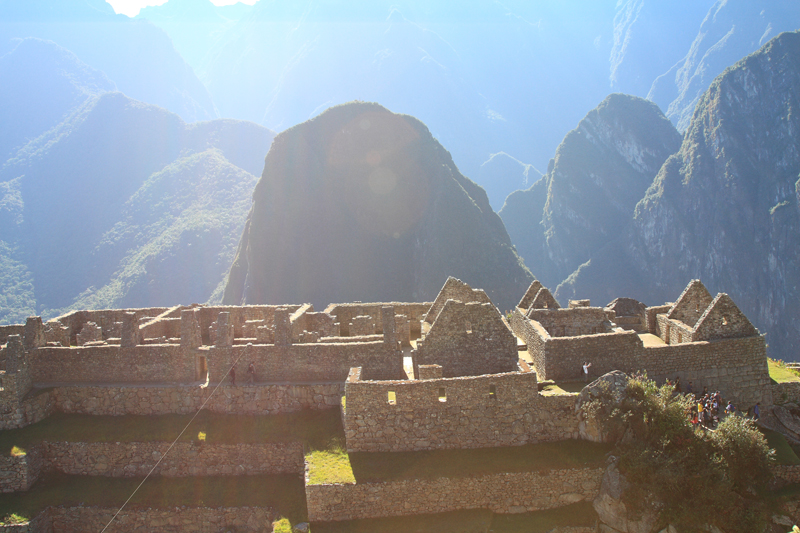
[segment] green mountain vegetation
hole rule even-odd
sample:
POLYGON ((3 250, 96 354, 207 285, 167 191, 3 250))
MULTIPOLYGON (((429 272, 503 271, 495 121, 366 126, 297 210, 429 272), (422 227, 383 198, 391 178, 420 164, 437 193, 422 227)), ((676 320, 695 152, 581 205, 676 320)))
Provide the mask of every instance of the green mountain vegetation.
POLYGON ((225 289, 224 304, 309 302, 321 307, 330 302, 367 301, 432 301, 449 275, 484 289, 497 306, 511 308, 532 278, 513 248, 500 218, 491 209, 485 191, 459 173, 449 154, 420 121, 408 116, 395 114, 376 104, 355 102, 331 108, 319 116, 277 135, 267 157, 263 174, 253 194, 254 203, 225 289))
POLYGON ((92 96, 116 90, 116 86, 102 73, 81 62, 74 54, 52 42, 33 38, 27 38, 17 42, 15 49, 0 58, 0 79, 5 80, 0 86, 0 124, 5 125, 0 130, 0 160, 5 160, 17 149, 59 123, 76 107, 92 96))
POLYGON ((227 273, 250 203, 250 197, 273 133, 246 121, 221 120, 186 125, 179 117, 163 109, 130 99, 120 93, 104 93, 81 104, 65 121, 22 148, 0 169, 0 188, 3 192, 0 233, 2 259, 9 267, 3 278, 3 292, 8 303, 2 321, 18 321, 32 308, 47 317, 71 308, 150 306, 207 301, 227 273))

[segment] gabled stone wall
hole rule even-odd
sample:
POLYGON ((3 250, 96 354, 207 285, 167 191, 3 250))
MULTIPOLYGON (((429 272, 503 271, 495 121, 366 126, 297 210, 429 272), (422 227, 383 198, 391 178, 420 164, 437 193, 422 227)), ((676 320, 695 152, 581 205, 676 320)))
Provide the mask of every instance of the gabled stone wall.
POLYGON ((415 367, 419 365, 439 364, 442 368, 442 373, 444 377, 470 376, 515 371, 517 366, 518 356, 516 339, 495 307, 490 303, 464 303, 449 299, 424 338, 418 341, 414 362, 415 367))
POLYGON ((424 319, 428 324, 433 324, 446 304, 448 300, 454 300, 463 303, 491 303, 491 301, 483 290, 471 288, 468 284, 456 278, 449 277, 438 294, 436 299, 431 305, 424 319))

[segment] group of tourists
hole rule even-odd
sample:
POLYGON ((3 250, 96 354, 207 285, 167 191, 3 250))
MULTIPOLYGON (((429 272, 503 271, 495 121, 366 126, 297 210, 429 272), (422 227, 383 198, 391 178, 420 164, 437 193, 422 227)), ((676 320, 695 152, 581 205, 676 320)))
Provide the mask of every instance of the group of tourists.
MULTIPOLYGON (((700 427, 714 429, 723 417, 741 413, 737 411, 732 401, 724 402, 720 391, 709 392, 708 387, 704 386, 701 392, 695 392, 693 382, 689 381, 686 387, 685 394, 690 395, 693 402, 688 414, 694 427, 700 427)), ((667 384, 673 386, 676 394, 684 394, 680 381, 680 377, 676 377, 675 381, 667 380, 667 384)), ((756 403, 747 414, 757 421, 760 417, 760 404, 756 403)))

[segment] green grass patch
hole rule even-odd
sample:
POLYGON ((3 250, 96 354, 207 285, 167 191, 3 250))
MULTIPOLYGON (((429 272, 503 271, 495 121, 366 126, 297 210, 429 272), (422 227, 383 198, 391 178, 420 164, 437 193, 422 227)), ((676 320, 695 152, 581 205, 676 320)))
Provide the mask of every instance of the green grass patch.
POLYGON ((759 428, 764 435, 770 448, 775 450, 775 458, 777 463, 783 465, 793 465, 800 464, 800 459, 790 445, 784 436, 778 432, 764 428, 759 428))
POLYGON ((280 520, 273 522, 272 527, 273 525, 273 533, 292 533, 292 526, 290 522, 287 518, 281 518, 280 520))
POLYGON ((348 455, 342 448, 330 450, 321 450, 313 451, 306 455, 306 460, 309 470, 309 484, 351 483, 355 483, 356 481, 348 455))
POLYGON ((440 477, 461 477, 513 472, 546 471, 555 469, 576 468, 591 466, 600 466, 604 463, 606 455, 611 449, 611 445, 575 440, 497 448, 462 449, 407 452, 362 452, 349 454, 349 459, 356 482, 386 481, 405 479, 434 479, 440 477))
MULTIPOLYGON (((274 508, 280 515, 286 517, 294 523, 304 522, 307 518, 304 486, 301 478, 295 475, 256 475, 252 476, 228 476, 173 478, 156 476, 149 478, 135 494, 128 505, 132 507, 169 508, 179 506, 238 507, 243 506, 265 506, 274 508)), ((27 492, 0 495, 0 516, 13 516, 30 519, 49 505, 88 505, 114 508, 121 506, 141 482, 143 478, 111 478, 95 476, 73 476, 61 474, 51 474, 42 478, 27 492)))
POLYGON ((546 533, 557 527, 593 527, 597 516, 590 502, 580 502, 575 504, 549 510, 510 515, 495 514, 487 510, 467 510, 436 514, 401 517, 394 517, 337 522, 319 522, 311 524, 313 533, 487 533, 546 533))
POLYGON ((776 383, 795 382, 800 382, 800 374, 798 371, 788 368, 784 362, 782 361, 769 358, 768 361, 769 375, 776 383))
MULTIPOLYGON (((191 419, 191 415, 123 416, 103 416, 56 413, 37 423, 23 428, 0 432, 0 453, 8 455, 14 447, 25 448, 42 440, 76 442, 172 442, 191 419)), ((326 449, 331 441, 343 439, 342 423, 338 409, 320 411, 306 410, 292 413, 260 416, 216 414, 203 410, 182 435, 181 441, 198 441, 203 434, 206 443, 255 443, 300 441, 312 449, 326 449)))
POLYGON ((587 385, 583 382, 577 381, 575 382, 566 382, 550 384, 545 386, 542 391, 542 395, 559 395, 580 393, 582 389, 587 385))

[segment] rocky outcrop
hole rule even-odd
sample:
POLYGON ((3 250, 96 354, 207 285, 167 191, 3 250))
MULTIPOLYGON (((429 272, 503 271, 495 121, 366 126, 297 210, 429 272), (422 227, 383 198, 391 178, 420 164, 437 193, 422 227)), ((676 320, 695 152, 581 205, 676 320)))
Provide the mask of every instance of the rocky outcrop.
POLYGON ((597 420, 588 415, 586 409, 587 403, 597 399, 602 395, 610 393, 615 396, 620 396, 624 391, 630 378, 624 373, 620 371, 612 371, 602 376, 583 388, 576 401, 575 409, 579 422, 578 428, 581 439, 597 442, 611 442, 610 435, 604 434, 597 420))
POLYGON ((586 116, 562 141, 542 182, 535 183, 530 189, 510 195, 500 213, 517 248, 531 270, 547 286, 556 286, 585 262, 605 244, 617 238, 630 219, 634 209, 664 161, 681 146, 679 134, 653 103, 632 96, 612 94, 586 116))
POLYGON ((584 297, 603 300, 609 292, 626 295, 648 303, 667 301, 692 279, 701 277, 711 292, 726 291, 760 331, 768 333, 770 356, 794 360, 800 341, 800 323, 794 318, 800 315, 800 195, 800 116, 795 111, 800 94, 800 32, 782 33, 757 52, 734 65, 717 78, 700 101, 679 152, 669 158, 636 208, 632 223, 619 239, 596 253, 589 264, 556 290, 556 298, 584 297), (605 290, 597 285, 603 279, 605 290))
POLYGON ((640 514, 632 512, 623 501, 624 493, 632 487, 618 470, 616 458, 611 458, 610 463, 605 472, 601 483, 600 492, 593 502, 593 506, 598 515, 598 519, 602 523, 599 530, 608 533, 652 533, 659 518, 658 505, 640 514))
POLYGON ((306 301, 321 307, 330 302, 363 301, 431 301, 449 275, 483 289, 500 309, 510 309, 533 278, 514 250, 500 218, 493 212, 483 189, 460 174, 450 156, 419 120, 395 114, 376 104, 352 103, 336 107, 277 136, 267 156, 264 172, 254 192, 254 201, 228 281, 223 301, 233 304, 277 304, 306 301))

